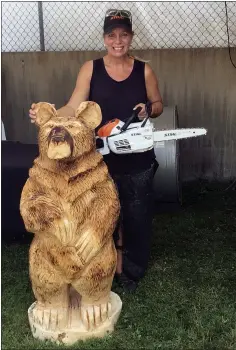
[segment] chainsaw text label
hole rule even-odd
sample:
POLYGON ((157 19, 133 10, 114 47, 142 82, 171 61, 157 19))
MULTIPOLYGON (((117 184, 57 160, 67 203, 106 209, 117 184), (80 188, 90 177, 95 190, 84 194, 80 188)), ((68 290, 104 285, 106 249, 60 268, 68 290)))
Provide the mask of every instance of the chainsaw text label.
POLYGON ((165 137, 170 136, 176 136, 176 133, 168 133, 164 134, 165 137))

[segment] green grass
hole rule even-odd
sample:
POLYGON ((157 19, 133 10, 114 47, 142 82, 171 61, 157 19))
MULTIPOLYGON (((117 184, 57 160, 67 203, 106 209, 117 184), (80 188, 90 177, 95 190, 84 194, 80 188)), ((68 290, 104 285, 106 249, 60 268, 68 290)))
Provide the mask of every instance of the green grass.
MULTIPOLYGON (((123 309, 114 333, 101 340, 90 340, 84 343, 79 342, 69 349, 140 349, 213 350, 236 349, 236 191, 232 188, 225 192, 224 187, 213 187, 203 183, 193 191, 191 185, 185 188, 185 193, 183 206, 180 212, 160 214, 156 215, 154 226, 154 235, 150 265, 148 273, 141 283, 136 293, 132 295, 120 294, 123 302, 123 309)), ((63 347, 48 343, 43 343, 34 339, 31 334, 28 323, 27 310, 34 300, 28 276, 28 254, 29 244, 19 245, 3 246, 2 253, 2 349, 57 349, 63 347)))

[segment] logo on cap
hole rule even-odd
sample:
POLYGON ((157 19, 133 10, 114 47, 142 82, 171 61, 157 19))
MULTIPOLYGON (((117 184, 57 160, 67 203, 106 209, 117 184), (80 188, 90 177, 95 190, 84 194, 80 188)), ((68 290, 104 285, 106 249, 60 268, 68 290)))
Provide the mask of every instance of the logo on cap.
POLYGON ((112 15, 111 20, 116 19, 124 19, 124 17, 122 16, 113 16, 112 15))

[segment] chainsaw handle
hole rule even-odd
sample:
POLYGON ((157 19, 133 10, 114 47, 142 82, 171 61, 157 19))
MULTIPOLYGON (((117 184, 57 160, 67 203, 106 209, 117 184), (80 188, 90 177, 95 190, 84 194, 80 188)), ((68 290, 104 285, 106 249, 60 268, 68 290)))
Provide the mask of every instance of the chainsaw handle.
POLYGON ((125 123, 122 127, 121 130, 121 132, 126 131, 126 130, 131 123, 138 115, 142 109, 142 107, 136 107, 138 108, 134 110, 132 114, 125 123))

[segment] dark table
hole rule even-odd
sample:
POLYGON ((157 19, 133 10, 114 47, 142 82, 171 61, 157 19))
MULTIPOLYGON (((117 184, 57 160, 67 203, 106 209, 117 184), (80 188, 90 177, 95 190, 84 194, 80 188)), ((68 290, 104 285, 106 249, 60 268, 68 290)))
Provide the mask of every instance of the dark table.
POLYGON ((1 141, 2 177, 2 196, 1 200, 2 228, 2 241, 9 243, 17 241, 22 241, 22 239, 28 239, 33 236, 25 230, 24 224, 20 214, 19 208, 21 193, 24 185, 28 177, 28 173, 33 164, 34 159, 38 156, 38 145, 34 144, 23 144, 19 142, 7 141, 1 141))

